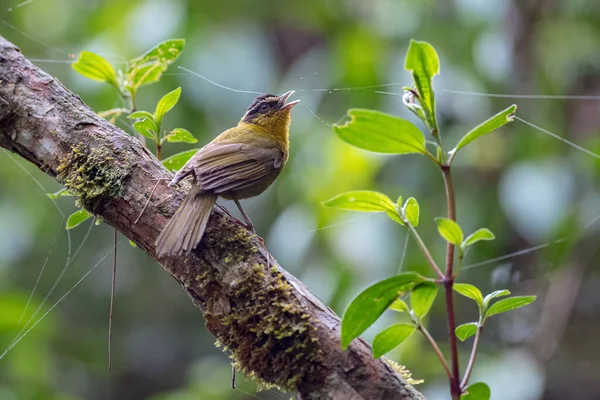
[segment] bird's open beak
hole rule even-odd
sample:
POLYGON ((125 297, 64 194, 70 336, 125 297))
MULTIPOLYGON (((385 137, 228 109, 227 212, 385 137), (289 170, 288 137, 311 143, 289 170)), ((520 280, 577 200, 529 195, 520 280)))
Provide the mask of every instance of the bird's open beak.
POLYGON ((280 96, 279 104, 279 108, 282 109, 291 109, 292 107, 300 102, 300 100, 297 100, 286 103, 287 99, 296 91, 292 90, 285 93, 280 96))

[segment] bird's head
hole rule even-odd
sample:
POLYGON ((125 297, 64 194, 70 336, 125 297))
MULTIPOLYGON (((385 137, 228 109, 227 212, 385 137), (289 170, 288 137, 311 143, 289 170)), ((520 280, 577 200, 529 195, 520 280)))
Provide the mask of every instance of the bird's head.
POLYGON ((288 129, 291 118, 291 108, 301 101, 298 100, 287 102, 287 99, 295 92, 292 90, 280 95, 263 94, 255 98, 248 107, 245 114, 240 122, 257 125, 267 130, 273 130, 288 129))

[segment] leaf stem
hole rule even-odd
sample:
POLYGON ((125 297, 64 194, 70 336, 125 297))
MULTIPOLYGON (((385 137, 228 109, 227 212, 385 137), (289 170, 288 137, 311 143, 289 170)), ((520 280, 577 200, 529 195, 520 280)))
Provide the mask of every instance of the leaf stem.
POLYGON ((162 147, 159 142, 156 142, 156 157, 160 162, 161 160, 161 151, 162 147))
POLYGON ((449 379, 452 380, 452 375, 446 360, 444 356, 436 342, 423 325, 419 324, 417 328, 425 337, 430 343, 443 366, 449 379))
POLYGON ((414 226, 412 226, 408 220, 404 220, 405 223, 414 237, 430 265, 438 275, 440 278, 445 279, 445 276, 441 270, 437 265, 431 254, 420 236, 414 226))
POLYGON ((460 385, 463 390, 467 385, 474 367, 475 360, 478 349, 480 338, 481 333, 483 328, 482 321, 480 320, 477 326, 477 330, 475 336, 473 345, 464 377, 460 385))
POLYGON ((443 149, 442 139, 438 129, 437 127, 433 127, 435 128, 431 129, 431 134, 434 138, 441 149, 443 149))
POLYGON ((426 149, 425 153, 423 153, 435 163, 435 164, 440 165, 440 161, 428 150, 426 149))
POLYGON ((130 91, 130 98, 129 96, 130 104, 130 108, 132 113, 136 111, 137 111, 136 105, 136 101, 135 94, 136 96, 135 89, 134 91, 130 91))
MULTIPOLYGON (((455 246, 448 242, 447 246, 444 284, 448 325, 448 337, 451 355, 452 373, 452 377, 450 381, 450 389, 453 400, 458 400, 461 394, 460 379, 457 338, 455 334, 456 322, 453 300, 453 286, 454 282, 453 269, 453 265, 455 246)), ((447 200, 448 214, 449 219, 456 221, 456 206, 454 189, 449 165, 445 164, 441 166, 447 200)))
MULTIPOLYGON (((126 101, 127 101, 130 112, 131 113, 136 112, 137 110, 136 105, 135 90, 129 90, 127 94, 124 95, 126 101)), ((139 133, 135 134, 140 141, 141 141, 144 146, 146 146, 146 140, 145 136, 139 133)))

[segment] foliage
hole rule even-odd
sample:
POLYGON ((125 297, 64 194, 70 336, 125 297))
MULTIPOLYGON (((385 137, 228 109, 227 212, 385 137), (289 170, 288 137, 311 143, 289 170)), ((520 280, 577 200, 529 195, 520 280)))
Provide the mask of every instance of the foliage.
POLYGON ((128 118, 137 120, 133 125, 137 132, 153 141, 157 150, 157 155, 160 159, 160 149, 165 141, 172 143, 182 142, 189 143, 197 143, 197 141, 190 132, 182 128, 176 128, 167 133, 161 130, 164 116, 177 104, 181 93, 181 88, 177 88, 163 96, 157 104, 154 113, 143 111, 138 111, 129 115, 128 118))
POLYGON ((389 115, 378 111, 359 109, 351 109, 347 112, 351 120, 341 125, 334 125, 334 130, 341 139, 352 145, 362 149, 382 153, 393 154, 426 153, 425 137, 415 125, 407 120, 389 115))
MULTIPOLYGON (((446 272, 442 273, 415 228, 419 225, 420 210, 417 200, 411 196, 402 207, 402 196, 395 205, 387 195, 373 191, 361 190, 340 194, 323 203, 326 207, 363 212, 384 212, 393 220, 408 228, 419 244, 433 270, 441 276, 438 281, 407 272, 402 273, 374 284, 359 294, 350 304, 344 314, 341 330, 341 341, 343 349, 367 329, 389 308, 408 315, 411 322, 396 324, 380 332, 373 341, 373 357, 380 357, 398 346, 416 330, 422 332, 432 345, 445 368, 451 383, 450 391, 453 399, 490 399, 490 390, 483 382, 466 387, 474 364, 470 362, 461 383, 456 371, 450 371, 444 356, 423 324, 423 320, 432 306, 437 294, 439 284, 443 284, 448 296, 452 296, 452 290, 475 301, 479 309, 480 316, 478 321, 460 325, 456 329, 456 337, 450 342, 452 359, 458 357, 456 339, 463 341, 476 334, 471 356, 473 360, 477 351, 480 333, 487 319, 491 316, 522 307, 534 301, 536 296, 508 297, 491 304, 493 299, 510 294, 507 290, 499 290, 484 297, 479 289, 471 284, 454 282, 459 273, 465 250, 479 241, 488 241, 496 238, 488 228, 480 228, 465 238, 462 229, 455 219, 455 210, 450 208, 448 217, 435 218, 439 234, 448 244, 449 257, 446 266, 446 272), (452 255, 456 247, 458 251, 458 261, 454 273, 452 255), (400 297, 405 295, 410 296, 410 307, 400 297)), ((436 50, 429 43, 412 40, 406 56, 405 69, 412 73, 413 88, 407 88, 403 100, 408 109, 421 119, 435 140, 436 156, 427 151, 425 135, 409 121, 373 110, 353 109, 348 110, 349 122, 334 125, 333 129, 342 140, 360 149, 387 154, 405 154, 414 153, 425 154, 442 170, 449 204, 453 207, 455 202, 450 173, 451 162, 458 151, 475 140, 512 121, 516 111, 515 105, 509 107, 467 133, 447 155, 443 153, 442 141, 435 113, 435 98, 432 79, 441 72, 436 50)), ((454 312, 452 304, 446 303, 449 322, 454 324, 454 312)))
POLYGON ((439 74, 440 70, 440 65, 437 53, 433 47, 429 43, 411 40, 405 62, 405 69, 412 73, 413 80, 419 104, 423 111, 425 125, 432 131, 437 131, 437 123, 435 113, 435 100, 433 88, 433 77, 439 74))
POLYGON ((458 151, 475 140, 493 131, 514 120, 516 113, 517 105, 511 105, 511 106, 500 112, 476 127, 466 134, 449 153, 451 154, 449 163, 458 151))
POLYGON ((463 394, 461 395, 460 400, 489 400, 491 397, 491 392, 489 388, 486 384, 482 382, 478 382, 469 386, 465 389, 463 394))
MULTIPOLYGON (((167 69, 182 53, 185 43, 184 39, 171 39, 162 42, 150 49, 144 54, 129 61, 125 69, 116 71, 112 64, 102 56, 89 51, 82 51, 72 66, 75 71, 92 80, 108 83, 117 90, 120 95, 128 104, 128 109, 118 108, 97 113, 115 123, 117 118, 123 114, 128 114, 127 118, 134 120, 133 127, 138 134, 142 137, 150 139, 155 145, 157 158, 161 159, 161 149, 164 142, 175 143, 181 142, 188 143, 197 143, 197 139, 188 131, 182 128, 175 128, 167 133, 162 130, 163 117, 178 103, 181 93, 181 86, 164 95, 158 102, 153 113, 136 109, 135 99, 139 88, 159 81, 162 75, 167 69)), ((170 170, 176 170, 182 167, 191 157, 195 153, 183 152, 173 156, 163 162, 170 170)), ((92 216, 86 209, 80 209, 69 216, 66 225, 66 229, 73 229, 92 216)), ((47 195, 52 199, 71 195, 65 188, 56 193, 47 195)), ((130 242, 131 246, 135 247, 134 243, 130 242)))
POLYGON ((76 227, 88 219, 92 216, 86 209, 80 209, 69 216, 66 223, 66 229, 71 229, 76 227))
POLYGON ((341 342, 343 348, 347 348, 351 341, 355 339, 375 322, 383 313, 398 297, 400 293, 408 291, 415 285, 424 279, 417 274, 412 272, 407 272, 387 279, 371 286, 358 295, 350 304, 344 314, 341 331, 341 342))
MULTIPOLYGON (((32 62, 79 95, 94 110, 116 110, 112 115, 99 114, 131 133, 128 107, 116 99, 114 87, 83 78, 71 69, 72 54, 87 49, 102 55, 118 70, 125 70, 127 60, 169 37, 186 38, 184 51, 155 84, 140 87, 136 99, 138 108, 153 113, 161 96, 181 86, 184 91, 176 107, 165 116, 166 133, 178 126, 190 130, 202 144, 238 120, 253 95, 226 91, 176 68, 180 64, 228 87, 274 93, 295 88, 304 105, 330 125, 352 108, 380 110, 410 120, 424 130, 427 148, 437 157, 442 154, 419 118, 402 108, 402 86, 411 82, 402 67, 410 36, 434 43, 441 62, 441 76, 434 77, 436 110, 445 148, 454 148, 464 132, 516 102, 520 116, 598 153, 600 144, 592 101, 528 99, 468 95, 451 91, 530 95, 596 95, 598 63, 592 62, 600 37, 600 13, 590 13, 595 1, 557 2, 554 13, 535 12, 520 1, 509 7, 481 7, 485 3, 457 2, 449 14, 445 2, 376 1, 372 3, 307 1, 284 6, 252 2, 125 2, 105 0, 91 7, 85 2, 50 0, 28 3, 3 14, 4 21, 53 48, 49 48, 4 25, 1 35, 17 45, 32 62), (515 44, 510 25, 498 23, 511 17, 527 22, 522 41, 515 44), (291 18, 298 23, 278 25, 291 18)), ((191 398, 246 399, 249 395, 230 389, 231 365, 199 323, 177 285, 165 285, 164 273, 147 254, 119 245, 119 259, 125 263, 118 273, 112 372, 106 373, 106 321, 109 287, 107 259, 0 362, 0 398, 92 399, 108 377, 125 385, 115 385, 110 392, 116 397, 144 396, 156 400, 191 398), (194 338, 194 353, 177 363, 177 374, 165 374, 147 365, 169 365, 189 340, 167 340, 173 330, 182 338, 194 338), (150 338, 159 351, 148 351, 148 346, 131 346, 132 338, 150 338), (127 381, 129 376, 143 376, 148 379, 127 381)), ((396 203, 396 193, 418 199, 421 217, 418 232, 436 260, 443 264, 445 246, 431 218, 445 215, 444 190, 432 164, 417 156, 393 157, 359 150, 343 141, 302 105, 293 109, 289 162, 273 187, 250 205, 251 218, 258 219, 257 231, 282 266, 300 278, 340 316, 354 295, 397 270, 407 230, 385 221, 385 215, 336 211, 320 206, 321 201, 347 191, 368 189, 386 194, 396 203)), ((600 164, 516 120, 458 150, 451 167, 457 186, 458 221, 466 237, 480 227, 491 228, 497 239, 468 247, 458 282, 474 283, 485 294, 504 287, 519 295, 547 288, 544 284, 591 262, 597 230, 581 228, 596 215, 600 164), (496 258, 563 237, 574 238, 505 261, 491 262, 496 258), (538 225, 540 218, 547 223, 536 237, 522 229, 538 225), (550 208, 564 195, 569 201, 551 213, 539 213, 550 208), (547 181, 553 191, 532 189, 547 181), (569 189, 568 178, 576 180, 575 197, 569 189), (511 179, 519 171, 524 186, 511 179), (522 202, 525 189, 534 203, 522 202), (507 198, 519 205, 509 209, 507 198)), ((0 151, 0 218, 2 295, 19 294, 23 297, 16 308, 15 326, 50 249, 54 248, 30 307, 33 312, 62 268, 66 257, 66 232, 54 235, 66 222, 33 182, 4 152, 0 151)), ((505 363, 514 348, 531 343, 512 329, 511 312, 485 325, 475 368, 491 375, 473 374, 472 383, 488 379, 495 398, 534 394, 561 398, 563 394, 552 381, 579 382, 577 364, 598 361, 591 353, 565 351, 584 342, 592 346, 600 326, 583 305, 597 303, 600 296, 590 292, 576 302, 556 352, 570 357, 550 357, 540 384, 528 363, 505 363), (577 328, 585 320, 586 331, 577 328)), ((386 357, 400 359, 426 381, 425 391, 443 381, 443 370, 419 331, 386 357)), ((94 229, 49 301, 59 298, 112 244, 110 228, 104 224, 94 229)), ((442 286, 425 321, 444 353, 448 354, 442 286)), ((411 236, 401 269, 427 275, 424 258, 411 236)), ((457 324, 477 320, 475 303, 455 292, 457 324)), ((408 317, 388 310, 363 336, 371 340, 380 331, 408 317)), ((173 155, 202 145, 164 144, 163 164, 173 155)), ((518 327, 535 333, 542 324, 536 312, 519 321, 518 327)), ((52 193, 60 188, 40 171, 19 160, 52 193)), ((74 254, 91 220, 71 231, 74 254)), ((581 397, 598 398, 594 385, 577 385, 581 397)), ((473 337, 460 346, 461 368, 465 367, 473 337)), ((254 386, 237 375, 238 388, 254 393, 254 386)), ((597 278, 597 269, 587 267, 583 284, 597 278)), ((60 197, 55 201, 67 211, 72 199, 60 197)), ((0 337, 5 347, 12 342, 16 331, 0 337)), ((561 320, 567 306, 554 309, 552 314, 561 320)), ((264 392, 257 396, 266 399, 283 395, 264 392)), ((0 304, 6 318, 13 314, 0 304)))

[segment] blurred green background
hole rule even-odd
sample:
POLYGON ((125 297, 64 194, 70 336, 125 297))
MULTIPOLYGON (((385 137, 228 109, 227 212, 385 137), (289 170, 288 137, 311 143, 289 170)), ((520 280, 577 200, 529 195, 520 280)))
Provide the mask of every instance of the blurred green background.
MULTIPOLYGON (((294 89, 302 102, 293 112, 290 161, 280 179, 263 195, 245 202, 247 211, 276 259, 339 314, 361 289, 398 271, 406 232, 383 215, 343 213, 321 207, 320 202, 344 190, 377 189, 393 198, 415 196, 421 205, 421 232, 437 259, 442 260, 445 246, 437 234, 432 218, 446 214, 441 176, 429 161, 419 156, 385 157, 357 150, 339 140, 327 125, 339 121, 350 107, 374 108, 415 120, 401 104, 401 86, 411 82, 402 65, 410 37, 431 42, 441 58, 441 76, 436 78, 438 114, 444 142, 449 146, 473 126, 514 102, 519 116, 600 154, 600 111, 597 100, 477 97, 443 91, 455 90, 513 94, 599 95, 600 81, 600 3, 596 0, 557 1, 547 0, 471 0, 437 1, 371 0, 326 1, 43 0, 25 2, 0 0, 0 34, 20 47, 24 54, 99 111, 122 105, 113 88, 78 76, 71 68, 74 54, 86 49, 103 55, 118 67, 164 39, 181 37, 187 40, 184 52, 159 83, 140 89, 137 108, 152 110, 161 96, 181 85, 182 99, 164 120, 167 127, 186 127, 203 144, 238 121, 253 96, 221 89, 176 68, 179 64, 232 88, 278 93, 294 89), (390 87, 358 88, 400 82, 390 87)), ((495 318, 486 327, 472 382, 484 380, 491 386, 493 399, 600 399, 600 276, 597 272, 600 204, 598 185, 600 162, 518 121, 474 143, 457 157, 454 172, 460 224, 469 232, 486 225, 498 239, 475 246, 464 263, 468 265, 548 243, 537 251, 465 269, 459 280, 474 283, 487 292, 508 287, 514 294, 538 294, 538 301, 527 308, 495 318)), ((214 338, 206 331, 200 314, 177 284, 151 259, 122 240, 119 247, 111 373, 107 371, 107 334, 111 268, 110 255, 0 361, 0 399, 142 399, 165 400, 202 399, 290 399, 290 395, 271 391, 255 393, 255 385, 238 376, 239 392, 230 388, 231 369, 227 356, 214 346, 214 338)), ((66 265, 68 241, 63 218, 44 193, 57 191, 61 186, 19 158, 0 150, 0 355, 40 304, 66 265), (19 319, 44 264, 44 272, 23 320, 19 319)), ((48 309, 112 248, 112 229, 104 225, 92 228, 89 222, 71 231, 71 254, 84 243, 38 316, 48 309)), ((425 383, 417 387, 430 399, 448 399, 447 382, 437 358, 420 336, 415 335, 387 356, 404 364, 425 383)), ((439 297, 428 319, 429 329, 445 351, 446 329, 443 302, 439 297)), ((423 256, 411 240, 403 268, 428 273, 423 256)), ((459 324, 476 319, 476 311, 471 302, 458 297, 459 324)), ((369 339, 398 317, 387 313, 365 336, 369 339)), ((72 198, 57 200, 65 216, 75 210, 72 198)), ((165 156, 193 147, 185 144, 166 144, 165 156)), ((460 346, 462 368, 466 365, 470 341, 460 346)))

